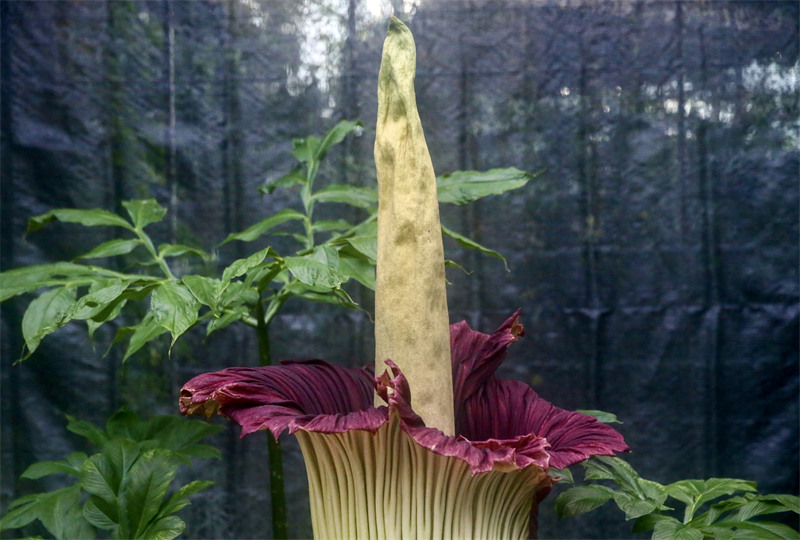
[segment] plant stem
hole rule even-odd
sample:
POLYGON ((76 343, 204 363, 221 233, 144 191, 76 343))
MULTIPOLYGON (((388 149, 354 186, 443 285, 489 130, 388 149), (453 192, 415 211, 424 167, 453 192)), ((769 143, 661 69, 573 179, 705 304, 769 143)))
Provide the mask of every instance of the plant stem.
MULTIPOLYGON (((270 478, 270 493, 272 516, 273 539, 288 539, 288 531, 287 514, 283 472, 282 453, 280 442, 274 438, 271 432, 267 431, 270 478)), ((272 364, 269 335, 269 327, 265 317, 263 304, 259 298, 256 308, 258 324, 256 330, 258 338, 259 362, 261 366, 267 366, 272 364)))

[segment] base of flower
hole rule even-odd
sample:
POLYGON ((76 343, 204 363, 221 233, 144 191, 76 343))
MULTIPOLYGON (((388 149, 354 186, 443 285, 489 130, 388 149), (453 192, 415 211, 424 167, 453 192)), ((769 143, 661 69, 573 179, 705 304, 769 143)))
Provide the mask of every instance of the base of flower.
POLYGON ((528 537, 530 514, 537 490, 550 488, 550 482, 542 469, 534 466, 508 471, 494 470, 474 475, 467 463, 461 459, 439 455, 417 444, 401 429, 396 415, 392 414, 390 420, 375 432, 359 430, 328 434, 300 430, 296 432, 304 457, 308 474, 312 522, 315 538, 430 539, 472 538, 523 539, 528 537))

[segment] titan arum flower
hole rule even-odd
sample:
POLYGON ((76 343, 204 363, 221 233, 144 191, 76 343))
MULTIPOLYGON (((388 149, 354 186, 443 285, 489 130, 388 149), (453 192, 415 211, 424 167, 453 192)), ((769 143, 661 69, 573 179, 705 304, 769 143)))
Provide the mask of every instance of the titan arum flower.
POLYGON ((590 416, 554 407, 521 382, 500 379, 494 375, 509 346, 524 334, 518 310, 491 335, 475 331, 463 322, 448 326, 443 253, 434 174, 416 107, 414 92, 415 50, 411 33, 399 20, 392 18, 385 43, 379 79, 379 101, 375 153, 379 185, 378 248, 375 327, 377 368, 346 368, 315 359, 285 361, 276 366, 231 368, 194 377, 181 389, 180 406, 182 414, 221 414, 242 426, 242 436, 268 428, 276 438, 287 430, 298 438, 307 468, 314 534, 318 538, 522 538, 536 536, 538 505, 556 481, 547 473, 550 467, 562 469, 593 456, 628 450, 620 433, 590 416))

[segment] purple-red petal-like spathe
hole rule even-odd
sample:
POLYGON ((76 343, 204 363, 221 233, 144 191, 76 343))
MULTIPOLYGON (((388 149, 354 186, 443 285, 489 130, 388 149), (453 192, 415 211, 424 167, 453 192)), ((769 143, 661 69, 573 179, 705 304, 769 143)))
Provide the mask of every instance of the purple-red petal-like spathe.
POLYGON ((587 415, 558 408, 541 398, 527 384, 497 378, 494 373, 505 357, 507 347, 525 333, 517 311, 491 335, 472 330, 464 321, 450 326, 457 436, 451 437, 426 426, 413 410, 413 400, 404 376, 389 359, 390 371, 375 379, 370 369, 346 368, 329 364, 321 360, 292 360, 276 366, 230 368, 197 376, 184 385, 179 399, 182 414, 222 414, 242 426, 242 436, 263 429, 269 429, 276 437, 287 428, 291 434, 299 430, 320 433, 341 433, 353 430, 374 432, 387 422, 390 414, 398 414, 401 428, 418 444, 435 453, 460 459, 468 463, 474 474, 491 470, 521 469, 533 464, 545 470, 551 466, 562 469, 594 455, 608 455, 628 449, 621 435, 612 428, 587 415), (374 390, 388 403, 388 407, 373 407, 374 390))

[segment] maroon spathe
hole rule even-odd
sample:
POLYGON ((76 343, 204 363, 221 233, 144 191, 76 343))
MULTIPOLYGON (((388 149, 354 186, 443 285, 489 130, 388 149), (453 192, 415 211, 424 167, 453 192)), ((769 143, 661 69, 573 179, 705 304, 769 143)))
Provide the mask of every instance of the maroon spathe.
POLYGON ((402 429, 420 445, 435 453, 464 460, 475 474, 495 469, 523 469, 533 464, 545 470, 551 466, 562 469, 596 455, 611 455, 628 449, 621 435, 614 429, 590 416, 561 409, 540 398, 532 388, 520 382, 498 379, 494 373, 505 357, 507 347, 524 334, 518 310, 491 335, 472 330, 464 321, 450 326, 457 436, 451 437, 425 425, 412 408, 412 400, 406 379, 394 363, 387 359, 390 370, 375 379, 371 368, 344 368, 319 360, 291 360, 276 366, 230 368, 197 376, 185 384, 180 393, 180 409, 183 414, 222 414, 242 426, 242 436, 267 428, 276 437, 286 429, 291 433, 301 430, 322 433, 339 433, 351 430, 375 431, 388 420, 390 414, 398 414, 402 429), (373 395, 376 390, 389 406, 373 407, 373 395))

